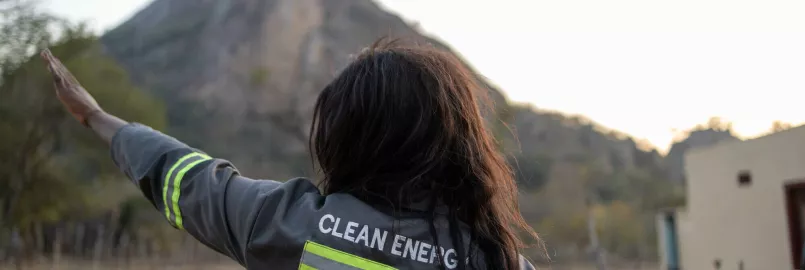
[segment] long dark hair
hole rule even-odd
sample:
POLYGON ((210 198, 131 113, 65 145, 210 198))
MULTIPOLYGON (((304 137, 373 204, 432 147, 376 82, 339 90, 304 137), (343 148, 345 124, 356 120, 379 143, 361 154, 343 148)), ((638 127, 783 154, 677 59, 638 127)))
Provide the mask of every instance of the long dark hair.
MULTIPOLYGON (((311 130, 311 148, 324 177, 321 183, 324 194, 348 193, 370 204, 386 204, 398 209, 417 202, 428 201, 432 212, 437 202, 447 207, 450 234, 461 259, 478 248, 483 252, 487 269, 519 269, 519 252, 524 246, 518 234, 522 231, 538 240, 537 236, 520 215, 517 199, 517 190, 510 167, 496 148, 495 140, 486 127, 479 103, 487 98, 487 90, 479 87, 473 74, 452 55, 426 46, 401 46, 399 42, 381 40, 365 50, 324 89, 316 102, 311 130), (470 227, 470 249, 463 250, 459 231, 459 221, 470 227)), ((431 218, 431 233, 435 235, 435 227, 431 218)), ((460 269, 468 268, 462 263, 458 263, 460 269)))

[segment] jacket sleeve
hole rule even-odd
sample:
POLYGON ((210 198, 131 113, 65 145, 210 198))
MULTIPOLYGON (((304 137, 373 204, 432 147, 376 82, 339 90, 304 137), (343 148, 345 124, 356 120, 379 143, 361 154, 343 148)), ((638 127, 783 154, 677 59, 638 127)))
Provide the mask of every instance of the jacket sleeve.
POLYGON ((130 124, 120 129, 112 140, 112 155, 115 163, 141 190, 147 199, 164 215, 171 225, 178 229, 185 230, 205 245, 238 261, 243 265, 253 226, 261 208, 285 208, 292 207, 294 198, 277 199, 272 197, 289 197, 286 193, 275 190, 283 190, 282 183, 268 180, 254 180, 239 176, 237 171, 227 160, 215 159, 196 149, 190 147, 173 138, 145 126, 137 124, 130 124), (266 205, 265 202, 274 200, 286 203, 266 205))

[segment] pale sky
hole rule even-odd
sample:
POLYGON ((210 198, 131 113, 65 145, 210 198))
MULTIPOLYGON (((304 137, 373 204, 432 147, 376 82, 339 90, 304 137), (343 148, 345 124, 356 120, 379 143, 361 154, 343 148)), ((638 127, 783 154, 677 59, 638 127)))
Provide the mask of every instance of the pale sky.
MULTIPOLYGON (((732 122, 736 132, 745 137, 752 137, 767 131, 775 119, 798 125, 805 122, 803 95, 805 86, 805 1, 757 0, 684 0, 666 1, 644 0, 564 0, 556 1, 516 0, 378 0, 390 10, 419 23, 426 32, 447 42, 493 83, 499 86, 512 101, 532 103, 539 108, 583 115, 606 127, 624 132, 638 139, 647 140, 664 152, 674 136, 672 129, 686 129, 705 122, 712 116, 718 116, 732 122)), ((151 0, 42 0, 49 9, 73 19, 89 20, 96 29, 106 30, 125 20, 151 0)))

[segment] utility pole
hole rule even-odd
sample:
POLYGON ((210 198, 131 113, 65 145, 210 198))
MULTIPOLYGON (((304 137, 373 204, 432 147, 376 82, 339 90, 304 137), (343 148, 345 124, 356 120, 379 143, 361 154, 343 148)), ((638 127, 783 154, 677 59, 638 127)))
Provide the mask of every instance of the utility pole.
POLYGON ((587 215, 588 235, 590 239, 590 246, 593 251, 595 256, 596 266, 597 270, 606 270, 606 264, 605 255, 600 245, 598 237, 594 209, 595 203, 595 194, 593 188, 594 185, 590 169, 589 166, 583 167, 581 176, 584 182, 584 186, 585 202, 587 210, 587 215))
POLYGON ((606 262, 605 255, 600 245, 596 228, 596 222, 594 210, 594 205, 591 200, 588 196, 587 203, 588 213, 587 217, 588 221, 588 232, 590 240, 590 245, 593 250, 595 257, 597 270, 606 270, 606 262))

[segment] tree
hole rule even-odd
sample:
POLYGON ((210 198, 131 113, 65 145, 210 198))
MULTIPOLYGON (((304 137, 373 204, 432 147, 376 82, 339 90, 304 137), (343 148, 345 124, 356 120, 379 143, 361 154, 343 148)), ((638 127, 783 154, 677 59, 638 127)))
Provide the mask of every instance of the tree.
POLYGON ((521 155, 512 155, 508 156, 508 162, 514 172, 517 183, 522 189, 529 190, 539 190, 547 182, 549 170, 551 165, 551 161, 549 158, 541 156, 528 156, 520 154, 521 155))
POLYGON ((723 120, 722 118, 718 117, 711 117, 708 121, 706 126, 707 128, 719 131, 728 131, 732 130, 732 123, 723 120))
POLYGON ((626 258, 633 259, 639 257, 641 249, 651 248, 642 245, 643 239, 646 234, 645 227, 639 216, 639 209, 635 209, 634 206, 622 201, 614 201, 606 205, 599 205, 595 207, 593 213, 601 239, 600 240, 601 245, 609 252, 626 258))
POLYGON ((790 124, 777 120, 772 123, 772 126, 770 130, 770 133, 774 133, 783 131, 791 128, 793 126, 790 124))
POLYGON ((96 203, 98 183, 110 179, 122 180, 118 171, 109 159, 108 150, 94 135, 68 116, 55 96, 51 78, 41 60, 33 55, 44 47, 49 47, 107 110, 126 119, 147 124, 159 129, 165 126, 165 108, 157 101, 131 85, 124 70, 102 53, 95 37, 81 25, 70 25, 59 19, 38 11, 29 1, 3 8, 0 23, 0 60, 2 71, 0 87, 0 249, 3 238, 10 231, 19 231, 26 243, 32 242, 35 234, 29 230, 44 224, 96 215, 116 208, 125 198, 108 196, 119 201, 106 200, 102 203, 96 203), (52 30, 57 28, 60 38, 54 40, 52 30))
POLYGON ((586 195, 585 200, 588 210, 588 214, 587 223, 590 247, 594 254, 597 268, 599 270, 603 270, 607 269, 606 254, 605 247, 602 247, 599 238, 598 221, 595 214, 595 210, 601 200, 596 191, 596 187, 602 182, 600 177, 603 173, 591 162, 587 162, 580 167, 581 173, 581 177, 584 184, 582 192, 586 195))
MULTIPOLYGON (((45 13, 38 12, 35 5, 36 3, 32 1, 0 0, 0 74, 6 75, 28 60, 28 59, 33 52, 44 48, 52 39, 52 35, 49 27, 56 26, 63 22, 57 18, 45 13)), ((2 83, 2 78, 0 78, 0 83, 2 83)))
MULTIPOLYGON (((52 37, 47 27, 55 22, 50 16, 35 12, 33 4, 29 1, 0 1, 0 91, 0 139, 0 186, 0 225, 8 225, 9 216, 19 200, 23 195, 25 179, 37 177, 47 179, 55 175, 47 170, 40 168, 46 166, 38 148, 42 143, 42 134, 50 132, 42 125, 39 129, 31 128, 22 116, 22 111, 10 107, 20 101, 25 94, 20 91, 12 91, 13 82, 9 82, 10 78, 26 76, 22 74, 12 75, 30 58, 31 52, 45 47, 52 37)), ((31 113, 29 118, 38 120, 49 116, 49 112, 41 111, 37 113, 31 113)), ((15 87, 24 87, 17 83, 15 87)), ((4 234, 0 233, 1 241, 4 234)))

